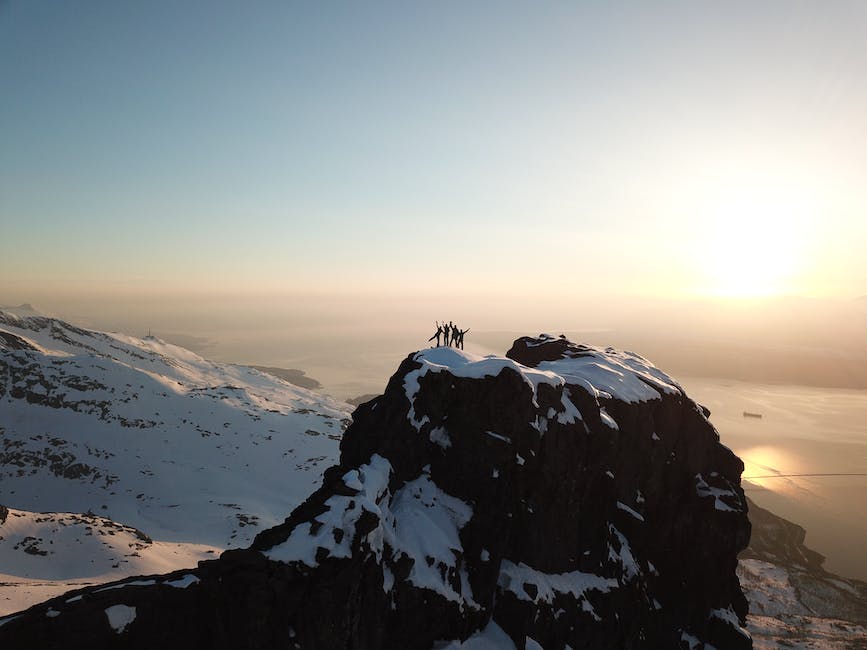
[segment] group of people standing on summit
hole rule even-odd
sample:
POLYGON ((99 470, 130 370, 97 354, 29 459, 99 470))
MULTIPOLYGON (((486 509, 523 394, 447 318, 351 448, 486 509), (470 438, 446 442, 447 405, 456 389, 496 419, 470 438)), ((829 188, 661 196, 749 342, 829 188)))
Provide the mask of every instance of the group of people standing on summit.
POLYGON ((464 349, 464 335, 471 330, 468 328, 463 330, 459 328, 450 321, 447 323, 444 322, 441 324, 436 320, 437 329, 434 335, 430 337, 429 342, 436 339, 436 348, 441 346, 440 340, 442 336, 443 341, 442 345, 449 346, 453 346, 460 349, 464 349))

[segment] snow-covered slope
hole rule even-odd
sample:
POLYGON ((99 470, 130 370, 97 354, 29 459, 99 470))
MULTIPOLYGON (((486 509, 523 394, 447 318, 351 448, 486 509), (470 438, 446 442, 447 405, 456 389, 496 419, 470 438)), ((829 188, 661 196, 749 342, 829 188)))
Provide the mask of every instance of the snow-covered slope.
POLYGON ((13 509, 0 509, 0 614, 16 611, 74 588, 107 582, 131 575, 146 575, 171 571, 180 567, 195 566, 198 561, 217 557, 221 548, 201 544, 154 541, 142 531, 90 513, 35 513, 13 509))
MULTIPOLYGON (((321 482, 321 471, 336 461, 340 439, 352 407, 247 367, 213 363, 186 350, 151 337, 141 339, 119 334, 88 331, 55 319, 0 311, 0 504, 17 509, 35 525, 34 513, 90 513, 136 528, 155 540, 226 548, 247 545, 261 528, 278 523, 321 482)), ((8 547, 17 537, 6 532, 13 515, 0 529, 0 574, 34 577, 53 575, 63 553, 31 557, 48 570, 31 572, 19 549, 13 553, 8 547)), ((125 575, 139 571, 134 562, 121 563, 125 575)), ((43 529, 44 546, 56 535, 43 529)), ((60 521, 67 515, 50 515, 60 521)))
POLYGON ((867 647, 867 621, 865 615, 867 600, 867 585, 828 574, 823 576, 801 569, 755 559, 744 559, 739 563, 738 574, 750 604, 750 614, 747 620, 747 627, 753 637, 755 650, 765 650, 791 648, 821 648, 825 650, 844 650, 867 647))
POLYGON ((804 545, 805 529, 749 502, 752 531, 750 546, 743 552, 738 568, 738 576, 750 603, 750 612, 747 622, 756 650, 791 648, 821 648, 827 650, 847 650, 851 648, 867 648, 867 583, 848 579, 826 572, 822 567, 824 558, 804 545))

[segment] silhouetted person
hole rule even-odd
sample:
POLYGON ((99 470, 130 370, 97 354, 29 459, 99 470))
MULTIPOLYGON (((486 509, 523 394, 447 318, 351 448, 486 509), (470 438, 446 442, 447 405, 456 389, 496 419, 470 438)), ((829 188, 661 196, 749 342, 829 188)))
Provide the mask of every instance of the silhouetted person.
POLYGON ((458 327, 452 324, 452 329, 451 340, 452 344, 456 347, 458 347, 459 337, 459 333, 460 331, 458 327))
POLYGON ((458 346, 462 351, 464 348, 464 336, 466 333, 470 331, 469 327, 468 329, 458 331, 458 346))
POLYGON ((433 336, 429 338, 429 342, 436 339, 436 347, 440 347, 440 338, 443 333, 443 327, 435 320, 437 327, 436 333, 433 336))
POLYGON ((450 345, 450 324, 445 324, 444 322, 443 326, 444 340, 444 345, 450 345))

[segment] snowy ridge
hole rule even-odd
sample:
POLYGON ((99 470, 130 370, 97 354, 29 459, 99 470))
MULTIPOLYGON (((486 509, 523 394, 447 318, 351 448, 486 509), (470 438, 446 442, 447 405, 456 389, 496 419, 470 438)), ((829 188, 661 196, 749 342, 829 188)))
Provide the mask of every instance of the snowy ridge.
MULTIPOLYGON (((682 395, 683 391, 677 382, 646 359, 632 352, 582 345, 580 354, 541 362, 531 368, 510 358, 494 355, 477 355, 449 347, 428 348, 417 353, 412 357, 421 367, 407 374, 404 379, 406 397, 410 404, 409 420, 418 431, 427 421, 424 416, 417 418, 415 411, 415 399, 420 387, 419 380, 429 373, 447 372, 455 377, 477 379, 495 376, 506 370, 517 373, 532 391, 534 405, 539 386, 543 384, 553 387, 576 386, 586 391, 600 407, 600 414, 607 426, 616 430, 619 426, 598 400, 618 400, 627 404, 659 400, 663 394, 682 395)), ((547 419, 556 417, 562 422, 579 420, 581 416, 566 389, 562 397, 562 411, 549 413, 547 419)), ((534 347, 556 340, 548 335, 541 335, 534 347)), ((543 433, 548 422, 543 417, 535 426, 543 433)))
POLYGON ((508 560, 503 560, 500 567, 498 586, 515 594, 517 598, 535 603, 542 602, 552 604, 557 594, 570 595, 580 601, 584 610, 596 615, 588 599, 588 592, 607 593, 618 586, 618 581, 612 578, 605 578, 594 574, 577 571, 561 574, 547 574, 534 569, 523 563, 515 564, 508 560), (532 596, 527 590, 530 586, 534 588, 532 596))
POLYGON ((8 509, 6 519, 0 526, 0 581, 5 586, 0 591, 0 614, 11 612, 71 589, 117 580, 130 575, 143 575, 169 572, 184 566, 194 566, 198 561, 217 557, 222 549, 202 544, 153 541, 141 531, 89 513, 37 513, 8 509))
MULTIPOLYGON (((351 552, 350 546, 355 534, 355 527, 363 512, 381 513, 378 503, 387 492, 391 467, 387 460, 379 456, 374 456, 370 463, 348 473, 343 478, 346 487, 355 491, 355 496, 334 495, 325 502, 327 510, 312 521, 296 527, 285 541, 264 551, 264 555, 270 559, 283 562, 302 562, 312 568, 318 566, 317 553, 323 548, 327 557, 348 558, 351 552)), ((367 535, 372 549, 380 555, 382 551, 382 535, 367 535)))
POLYGON ((406 375, 404 380, 407 399, 412 403, 419 389, 419 379, 429 372, 447 372, 456 377, 479 379, 488 376, 495 376, 506 369, 519 373, 535 394, 540 383, 558 387, 568 383, 582 386, 595 397, 613 398, 627 403, 660 399, 661 394, 682 394, 682 389, 676 381, 654 366, 651 362, 637 354, 608 347, 603 349, 584 345, 580 356, 540 362, 536 367, 528 367, 509 358, 495 355, 477 355, 449 347, 430 348, 416 353, 413 358, 422 367, 406 375))
MULTIPOLYGON (((627 403, 656 400, 663 394, 675 395, 684 393, 679 383, 642 356, 630 351, 624 351, 609 347, 603 348, 582 344, 564 349, 562 355, 552 360, 542 360, 533 367, 537 370, 552 372, 564 378, 567 383, 582 386, 595 397, 614 398, 627 403)), ((558 343, 569 343, 565 338, 542 334, 534 340, 525 339, 527 348, 531 349, 558 343)))
MULTIPOLYGON (((155 540, 220 548, 247 545, 261 528, 278 523, 320 483, 322 470, 337 460, 339 442, 352 407, 247 367, 211 362, 187 350, 152 337, 141 338, 86 330, 58 320, 19 311, 0 311, 0 503, 29 513, 93 513, 142 531, 155 540)), ((0 573, 25 580, 53 574, 53 568, 38 571, 2 553, 10 538, 0 527, 0 573)), ((49 568, 61 560, 59 552, 33 558, 49 568)), ((80 575, 90 581, 107 574, 101 570, 80 575)), ((44 545, 50 545, 51 532, 43 531, 44 545)), ((141 570, 129 562, 129 572, 141 570)))
MULTIPOLYGON (((407 483, 392 495, 387 488, 393 468, 385 458, 375 454, 370 463, 349 472, 342 478, 345 486, 356 493, 352 496, 334 495, 325 502, 327 510, 312 521, 296 527, 285 541, 261 552, 270 559, 283 562, 301 562, 312 568, 318 566, 321 558, 347 558, 351 556, 352 542, 361 543, 381 561, 384 553, 390 562, 399 562, 404 558, 412 562, 406 580, 417 587, 429 589, 449 600, 478 609, 473 599, 465 568, 458 556, 463 550, 458 532, 472 517, 472 509, 462 501, 443 492, 424 474, 407 483), (364 533, 364 540, 356 539, 356 526, 363 512, 374 514, 379 525, 364 533), (446 576, 458 575, 459 585, 457 589, 446 576)), ((390 591, 394 583, 394 575, 384 566, 384 591, 390 591)))
POLYGON ((427 421, 423 418, 416 420, 414 402, 420 387, 419 380, 429 373, 447 372, 455 377, 475 379, 498 375, 508 369, 520 375, 533 392, 534 399, 540 382, 554 386, 562 386, 564 382, 562 378, 552 372, 538 371, 521 365, 510 359, 493 355, 481 356, 450 347, 435 347, 418 352, 412 358, 422 366, 403 377, 406 397, 410 404, 409 419, 417 430, 427 421))
MULTIPOLYGON (((420 389, 420 380, 429 373, 447 373, 457 378, 478 379, 496 376, 505 371, 517 373, 532 391, 534 405, 540 384, 560 389, 568 384, 584 389, 600 407, 600 415, 608 427, 616 430, 619 426, 598 400, 615 400, 627 403, 634 403, 659 400, 663 394, 682 395, 683 391, 677 382, 640 355, 611 348, 598 348, 582 345, 580 355, 542 362, 535 367, 529 367, 507 357, 492 355, 481 356, 450 347, 435 347, 420 351, 412 357, 421 367, 408 373, 403 379, 406 397, 410 404, 408 418, 417 431, 428 422, 425 416, 416 416, 415 398, 420 389)), ((534 424, 541 434, 547 427, 547 420, 556 417, 562 424, 582 419, 580 412, 571 399, 569 391, 564 389, 561 401, 562 410, 549 412, 546 418, 541 418, 534 424)), ((556 339, 543 334, 539 344, 556 339)), ((440 444, 445 444, 445 438, 440 436, 440 444)))

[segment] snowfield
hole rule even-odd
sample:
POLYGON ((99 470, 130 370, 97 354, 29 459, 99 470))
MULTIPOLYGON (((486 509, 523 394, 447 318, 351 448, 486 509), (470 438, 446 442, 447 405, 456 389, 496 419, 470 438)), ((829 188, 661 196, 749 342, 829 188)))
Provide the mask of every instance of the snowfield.
POLYGON ((189 351, 160 340, 84 330, 55 319, 0 311, 0 502, 10 510, 0 528, 0 615, 58 593, 50 584, 56 580, 61 592, 71 585, 192 566, 228 547, 247 546, 258 531, 280 522, 320 483, 322 470, 336 462, 340 437, 349 421, 352 407, 247 367, 210 362, 189 351), (154 542, 144 543, 132 529, 154 542))

